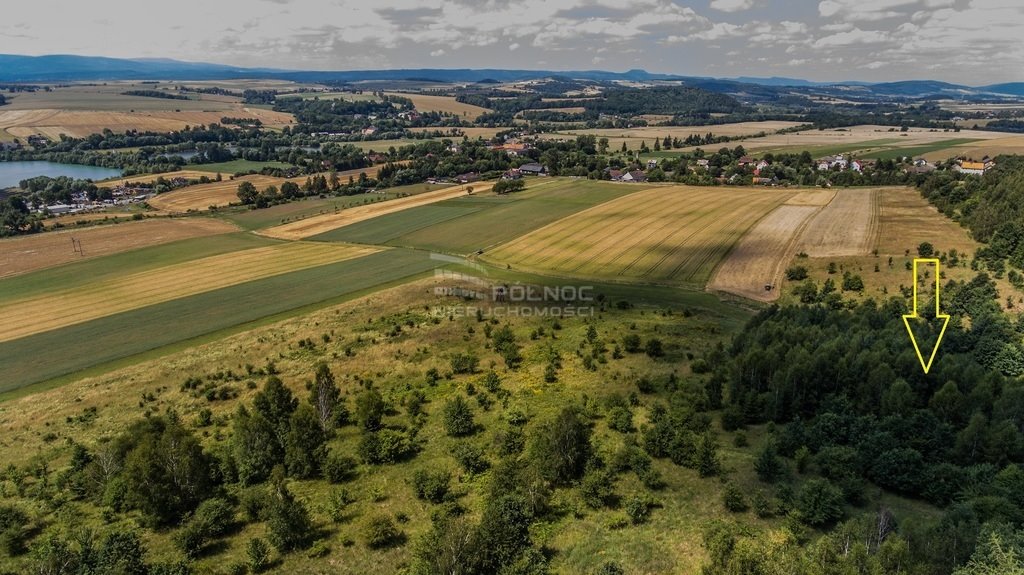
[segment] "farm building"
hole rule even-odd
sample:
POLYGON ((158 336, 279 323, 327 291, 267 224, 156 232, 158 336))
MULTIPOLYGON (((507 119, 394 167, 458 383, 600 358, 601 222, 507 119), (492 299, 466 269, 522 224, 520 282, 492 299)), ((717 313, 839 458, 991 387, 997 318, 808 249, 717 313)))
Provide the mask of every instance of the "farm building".
POLYGON ((523 164, 523 165, 518 168, 520 172, 525 175, 545 175, 547 171, 546 167, 541 164, 534 162, 523 164))
POLYGON ((995 166, 995 162, 986 157, 981 161, 963 160, 958 162, 958 164, 955 169, 962 173, 974 175, 982 175, 995 166))

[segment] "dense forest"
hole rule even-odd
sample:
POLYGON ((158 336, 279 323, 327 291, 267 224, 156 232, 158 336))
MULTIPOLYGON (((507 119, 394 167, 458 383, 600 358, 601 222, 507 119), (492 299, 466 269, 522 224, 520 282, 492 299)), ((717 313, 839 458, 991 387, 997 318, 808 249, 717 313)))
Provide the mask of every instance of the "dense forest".
POLYGON ((834 526, 823 538, 809 541, 799 528, 774 536, 726 529, 708 534, 717 572, 759 572, 814 573, 953 573, 1009 573, 1008 566, 1018 570, 1024 521, 1024 469, 1019 465, 1024 459, 1024 386, 1017 377, 1022 374, 1020 324, 1007 321, 994 306, 994 286, 983 276, 952 289, 954 320, 973 319, 972 329, 955 326, 947 334, 942 358, 930 375, 924 375, 907 343, 907 334, 899 318, 907 310, 903 300, 863 304, 851 310, 830 310, 820 306, 776 308, 760 313, 730 345, 711 358, 716 367, 709 397, 724 396, 723 429, 736 429, 766 423, 772 439, 752 464, 763 482, 775 486, 769 510, 814 526, 834 526), (864 508, 866 494, 877 488, 928 502, 944 511, 932 520, 896 515, 886 508, 864 508), (992 554, 994 546, 1009 555, 992 554))
POLYGON ((922 192, 940 211, 964 224, 978 241, 990 243, 992 248, 1005 257, 1011 257, 1019 268, 1024 262, 1024 247, 1019 238, 1024 225, 1024 158, 1016 156, 1002 156, 995 158, 996 166, 981 177, 969 176, 951 172, 936 174, 922 185, 922 192))
POLYGON ((692 113, 729 113, 741 111, 743 106, 731 96, 706 91, 698 88, 682 87, 655 87, 646 89, 614 89, 605 91, 602 98, 584 101, 584 107, 588 110, 602 113, 627 115, 664 114, 680 115, 692 113))
POLYGON ((175 100, 190 100, 187 96, 180 95, 158 90, 129 90, 122 93, 122 95, 131 96, 175 100))

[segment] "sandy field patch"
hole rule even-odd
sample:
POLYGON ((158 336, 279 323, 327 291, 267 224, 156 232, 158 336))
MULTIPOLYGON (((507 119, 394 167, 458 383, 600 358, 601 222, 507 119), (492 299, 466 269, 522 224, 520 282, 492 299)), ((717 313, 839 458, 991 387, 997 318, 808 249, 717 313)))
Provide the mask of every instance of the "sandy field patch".
POLYGON ((79 230, 57 231, 0 240, 0 278, 13 276, 88 258, 93 258, 184 239, 228 233, 238 231, 236 227, 224 221, 207 218, 168 219, 160 218, 93 227, 79 230), (81 241, 84 256, 73 252, 71 238, 81 241))
POLYGON ((472 120, 489 111, 488 109, 459 102, 453 97, 421 94, 415 93, 396 93, 392 92, 385 95, 402 97, 412 100, 414 106, 418 112, 441 112, 453 114, 461 118, 472 120))
POLYGON ((802 233, 797 245, 797 252, 807 253, 810 257, 838 257, 868 255, 874 247, 878 233, 879 210, 876 189, 839 189, 833 200, 811 219, 802 233))
POLYGON ((815 190, 799 192, 786 201, 786 205, 801 206, 826 206, 832 201, 836 194, 835 189, 817 189, 815 190))
POLYGON ((94 283, 84 288, 61 290, 10 302, 0 307, 0 343, 121 312, 280 274, 355 258, 379 251, 375 248, 296 242, 252 249, 209 257, 94 283))
POLYGON ((780 295, 779 288, 786 263, 793 257, 797 238, 809 219, 821 210, 821 206, 809 205, 787 205, 779 206, 747 232, 718 268, 707 286, 709 290, 726 292, 763 302, 775 301, 780 295), (769 291, 765 286, 772 286, 769 291))
POLYGON ((178 170, 180 171, 169 172, 158 174, 142 174, 104 181, 95 183, 97 186, 103 188, 112 188, 133 183, 142 184, 146 184, 151 183, 162 177, 166 180, 170 180, 175 178, 196 179, 205 176, 212 179, 216 174, 194 170, 178 170))
MULTIPOLYGON (((293 240, 311 237, 329 231, 375 217, 467 195, 465 184, 372 204, 358 206, 342 210, 336 213, 319 215, 263 230, 260 234, 276 238, 293 240)), ((493 184, 479 182, 472 185, 475 194, 489 191, 493 184)))
POLYGON ((220 207, 239 202, 237 194, 238 188, 241 183, 247 181, 253 183, 258 190, 262 190, 271 185, 279 186, 287 180, 270 176, 256 175, 250 175, 231 179, 226 179, 220 182, 190 186, 154 196, 148 202, 151 207, 160 211, 170 213, 184 213, 191 210, 200 211, 205 210, 212 206, 220 207))
POLYGON ((98 111, 50 109, 28 110, 0 110, 0 129, 20 138, 40 134, 57 141, 62 134, 72 137, 84 137, 94 133, 100 133, 105 129, 120 133, 130 130, 162 132, 178 131, 188 126, 208 125, 221 122, 222 117, 256 118, 269 127, 280 127, 295 122, 291 115, 258 108, 238 106, 216 111, 176 110, 131 111, 105 110, 98 111))

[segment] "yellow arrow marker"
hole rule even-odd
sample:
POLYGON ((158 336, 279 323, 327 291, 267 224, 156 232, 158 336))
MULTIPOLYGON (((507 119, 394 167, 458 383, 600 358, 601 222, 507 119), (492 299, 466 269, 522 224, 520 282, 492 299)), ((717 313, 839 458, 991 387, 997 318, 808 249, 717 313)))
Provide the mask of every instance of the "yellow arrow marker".
POLYGON ((949 322, 951 316, 941 313, 940 308, 940 261, 936 259, 915 259, 913 263, 913 278, 914 282, 913 293, 913 313, 902 316, 911 340, 925 374, 929 372, 949 322), (926 363, 926 361, 911 327, 910 320, 919 319, 918 308, 918 264, 934 264, 935 288, 935 317, 943 321, 942 328, 926 363))

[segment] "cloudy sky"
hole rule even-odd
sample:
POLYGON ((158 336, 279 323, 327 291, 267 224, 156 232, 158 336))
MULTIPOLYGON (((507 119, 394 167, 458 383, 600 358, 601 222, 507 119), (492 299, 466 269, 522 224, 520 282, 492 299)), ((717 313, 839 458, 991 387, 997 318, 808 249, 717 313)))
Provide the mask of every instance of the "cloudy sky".
POLYGON ((120 57, 161 57, 249 66, 309 69, 444 68, 602 69, 620 71, 638 67, 653 72, 729 77, 745 75, 798 77, 816 80, 860 80, 935 79, 976 85, 1024 80, 1024 0, 354 0, 33 0, 5 5, 0 18, 0 53, 37 54, 63 53, 120 57))

